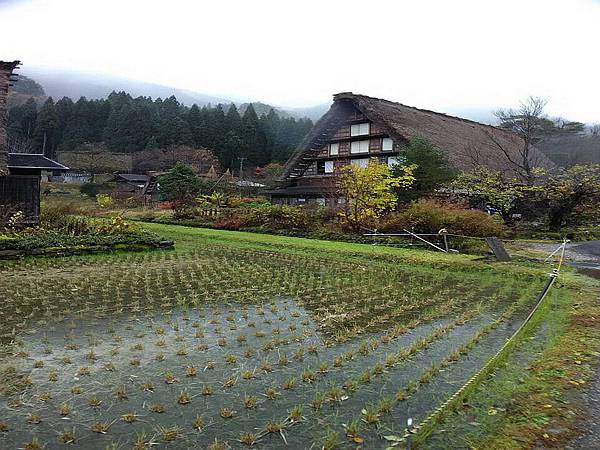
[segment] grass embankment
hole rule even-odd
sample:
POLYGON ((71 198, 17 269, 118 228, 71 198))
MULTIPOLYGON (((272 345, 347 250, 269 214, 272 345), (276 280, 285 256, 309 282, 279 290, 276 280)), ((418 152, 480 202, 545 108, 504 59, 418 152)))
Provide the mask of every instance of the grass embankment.
POLYGON ((582 415, 575 400, 593 373, 600 354, 600 283, 590 278, 576 274, 571 269, 564 269, 557 284, 550 293, 546 306, 541 309, 538 327, 526 335, 517 350, 467 400, 464 405, 439 424, 437 433, 430 437, 425 446, 429 448, 464 448, 481 449, 564 448, 565 444, 576 435, 577 420, 582 415))

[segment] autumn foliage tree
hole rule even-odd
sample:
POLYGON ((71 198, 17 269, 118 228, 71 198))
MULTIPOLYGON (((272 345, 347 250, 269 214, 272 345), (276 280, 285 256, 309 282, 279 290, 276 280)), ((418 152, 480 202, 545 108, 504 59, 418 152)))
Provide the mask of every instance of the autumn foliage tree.
POLYGON ((513 210, 517 203, 531 188, 530 186, 517 182, 517 180, 507 180, 498 172, 483 166, 471 171, 460 174, 451 185, 455 193, 470 200, 477 199, 496 209, 506 224, 510 224, 513 222, 512 217, 513 210))
POLYGON ((358 231, 362 228, 371 224, 386 210, 394 207, 397 201, 395 189, 409 187, 415 180, 413 173, 417 166, 413 165, 405 166, 396 170, 396 175, 392 174, 388 166, 380 163, 376 159, 372 159, 367 167, 360 167, 352 164, 342 168, 336 182, 338 191, 346 200, 343 211, 339 213, 341 218, 353 231, 358 231))
POLYGON ((579 212, 598 210, 600 203, 600 164, 589 164, 587 165, 577 165, 557 171, 547 173, 540 171, 538 175, 540 188, 536 191, 547 208, 548 227, 553 231, 558 231, 562 226, 567 225, 570 219, 579 212))

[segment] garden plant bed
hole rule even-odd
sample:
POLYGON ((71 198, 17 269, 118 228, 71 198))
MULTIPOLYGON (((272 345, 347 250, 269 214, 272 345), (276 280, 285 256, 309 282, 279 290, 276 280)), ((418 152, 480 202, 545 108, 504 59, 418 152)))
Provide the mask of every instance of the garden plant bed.
POLYGON ((145 448, 152 443, 162 448, 243 448, 249 444, 262 448, 310 448, 386 448, 385 435, 402 434, 408 416, 420 421, 463 384, 502 344, 525 318, 545 280, 545 270, 525 264, 489 264, 464 255, 440 255, 424 252, 243 233, 147 225, 179 243, 173 252, 90 255, 61 259, 36 258, 4 263, 0 266, 0 296, 5 299, 0 316, 1 363, 0 448, 107 448, 145 448))

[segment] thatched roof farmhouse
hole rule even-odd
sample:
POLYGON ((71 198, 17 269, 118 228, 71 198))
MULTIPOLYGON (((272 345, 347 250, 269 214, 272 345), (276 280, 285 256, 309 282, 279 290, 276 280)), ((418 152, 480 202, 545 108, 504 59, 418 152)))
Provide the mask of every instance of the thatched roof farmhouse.
MULTIPOLYGON (((295 204, 313 203, 332 204, 343 200, 336 197, 334 182, 337 169, 348 164, 367 165, 370 158, 377 158, 383 163, 393 164, 397 162, 404 146, 414 137, 425 138, 445 152, 454 167, 465 171, 482 164, 499 171, 510 172, 512 168, 507 159, 505 152, 517 159, 523 147, 523 141, 512 132, 473 121, 404 105, 386 100, 347 92, 335 95, 333 104, 329 110, 316 124, 287 162, 278 188, 270 191, 274 203, 295 204)), ((551 161, 536 149, 531 152, 534 166, 552 166, 551 161)))

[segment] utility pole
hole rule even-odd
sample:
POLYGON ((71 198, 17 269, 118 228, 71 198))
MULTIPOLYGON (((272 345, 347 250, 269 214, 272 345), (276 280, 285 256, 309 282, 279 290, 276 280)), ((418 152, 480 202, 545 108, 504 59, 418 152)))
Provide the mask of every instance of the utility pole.
POLYGON ((43 144, 42 153, 45 157, 46 155, 46 144, 47 136, 46 132, 44 132, 43 139, 43 144))
POLYGON ((241 181, 243 178, 243 163, 245 159, 248 159, 245 157, 238 157, 238 159, 240 162, 239 177, 241 181))
MULTIPOLYGON (((238 157, 238 158, 240 162, 239 177, 239 178, 240 183, 243 179, 243 163, 245 159, 248 159, 245 157, 238 157)), ((243 186, 241 182, 240 185, 240 196, 243 192, 243 186)))

